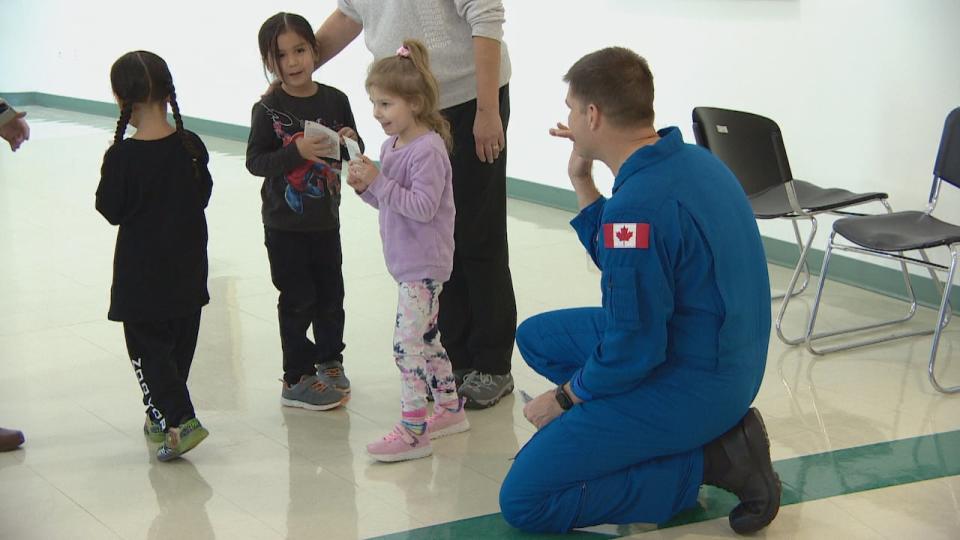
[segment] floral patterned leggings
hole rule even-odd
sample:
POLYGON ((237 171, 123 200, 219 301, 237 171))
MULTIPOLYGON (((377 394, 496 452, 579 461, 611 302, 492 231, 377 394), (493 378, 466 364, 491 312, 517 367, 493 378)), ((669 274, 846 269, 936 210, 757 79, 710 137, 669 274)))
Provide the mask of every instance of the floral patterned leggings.
POLYGON ((443 284, 435 280, 426 280, 400 283, 398 305, 393 345, 395 361, 400 370, 402 379, 401 404, 404 418, 426 417, 426 398, 431 389, 436 403, 440 405, 456 404, 458 400, 455 380, 449 358, 441 343, 437 322, 439 310, 438 300, 443 284))

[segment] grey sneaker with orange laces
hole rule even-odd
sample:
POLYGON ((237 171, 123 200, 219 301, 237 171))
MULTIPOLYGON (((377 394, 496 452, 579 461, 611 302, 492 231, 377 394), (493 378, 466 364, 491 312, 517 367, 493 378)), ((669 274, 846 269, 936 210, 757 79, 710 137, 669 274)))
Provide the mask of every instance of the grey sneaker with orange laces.
POLYGON ((316 365, 318 379, 324 383, 345 394, 350 394, 350 381, 345 375, 342 363, 336 360, 332 360, 316 365))
POLYGON ((297 384, 291 385, 283 381, 281 400, 282 405, 289 407, 295 407, 318 411, 329 410, 346 403, 349 399, 349 395, 337 390, 331 385, 320 380, 317 375, 304 375, 297 384))

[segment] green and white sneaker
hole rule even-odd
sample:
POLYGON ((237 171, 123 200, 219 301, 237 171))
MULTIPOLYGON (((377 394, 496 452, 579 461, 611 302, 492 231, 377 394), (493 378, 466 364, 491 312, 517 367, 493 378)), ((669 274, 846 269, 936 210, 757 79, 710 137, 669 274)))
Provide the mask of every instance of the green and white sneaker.
POLYGON ((143 431, 146 438, 153 443, 163 443, 165 439, 165 435, 160 424, 152 421, 147 416, 143 427, 143 431))
POLYGON ((197 418, 192 418, 179 426, 170 428, 167 431, 164 443, 157 451, 157 459, 162 462, 170 461, 178 458, 195 447, 209 435, 209 432, 202 426, 197 418))

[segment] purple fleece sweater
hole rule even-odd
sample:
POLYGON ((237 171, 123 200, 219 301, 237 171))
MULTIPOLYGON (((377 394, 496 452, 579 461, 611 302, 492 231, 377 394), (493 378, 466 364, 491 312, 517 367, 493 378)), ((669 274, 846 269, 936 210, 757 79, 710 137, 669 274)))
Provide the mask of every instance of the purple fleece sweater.
POLYGON ((443 140, 437 133, 431 131, 415 139, 400 149, 393 148, 398 137, 393 136, 384 142, 380 154, 381 172, 362 195, 362 199, 379 210, 379 223, 386 265, 392 276, 399 282, 433 279, 444 282, 450 278, 453 262, 455 214, 452 183, 452 169, 443 140))

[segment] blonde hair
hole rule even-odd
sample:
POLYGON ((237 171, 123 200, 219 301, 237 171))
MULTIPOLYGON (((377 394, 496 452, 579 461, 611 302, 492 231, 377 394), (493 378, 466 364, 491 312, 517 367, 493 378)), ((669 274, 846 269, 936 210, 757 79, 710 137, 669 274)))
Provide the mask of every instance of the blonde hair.
POLYGON ((397 96, 413 106, 415 110, 415 120, 439 134, 445 143, 448 152, 452 150, 453 143, 449 123, 439 111, 439 85, 429 66, 429 54, 425 46, 418 40, 406 39, 398 54, 378 60, 371 66, 365 84, 367 91, 375 87, 389 94, 397 96))

